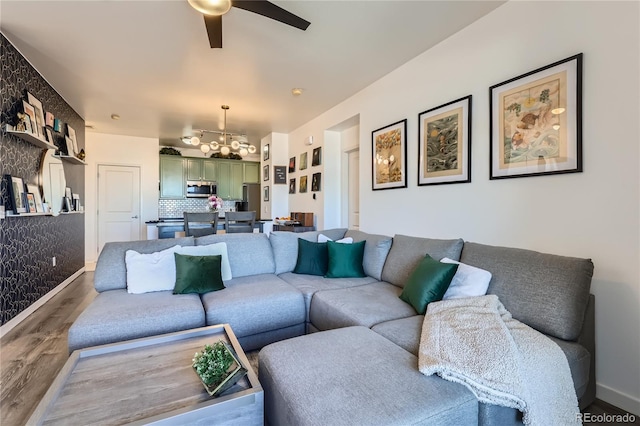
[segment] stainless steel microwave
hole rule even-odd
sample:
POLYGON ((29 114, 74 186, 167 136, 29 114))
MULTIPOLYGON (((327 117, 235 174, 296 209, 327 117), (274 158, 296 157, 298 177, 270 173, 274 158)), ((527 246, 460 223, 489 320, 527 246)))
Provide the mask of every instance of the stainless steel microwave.
POLYGON ((204 181, 192 181, 188 180, 186 183, 186 196, 189 198, 207 198, 212 195, 217 195, 217 186, 216 182, 204 181))

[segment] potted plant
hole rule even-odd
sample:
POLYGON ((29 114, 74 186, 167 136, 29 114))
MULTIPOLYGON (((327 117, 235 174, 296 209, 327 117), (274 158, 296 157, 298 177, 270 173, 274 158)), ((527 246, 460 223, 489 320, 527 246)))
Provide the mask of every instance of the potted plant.
POLYGON ((243 368, 237 359, 232 349, 224 341, 219 341, 211 345, 206 344, 202 352, 196 352, 192 361, 192 366, 202 382, 205 388, 210 396, 217 396, 232 386, 246 374, 247 370, 243 368))

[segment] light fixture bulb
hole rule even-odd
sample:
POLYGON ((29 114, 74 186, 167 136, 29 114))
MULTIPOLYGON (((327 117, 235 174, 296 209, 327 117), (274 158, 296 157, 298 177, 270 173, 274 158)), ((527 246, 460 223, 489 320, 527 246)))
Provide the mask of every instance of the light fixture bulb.
POLYGON ((246 148, 242 148, 241 150, 240 148, 239 154, 243 157, 248 155, 248 150, 246 148))
POLYGON ((188 0, 189 4, 195 9, 204 14, 214 16, 218 16, 222 15, 226 13, 230 10, 231 6, 231 0, 188 0))
POLYGON ((567 109, 560 107, 551 110, 552 114, 557 115, 561 114, 562 113, 567 109))
POLYGON ((390 162, 393 162, 395 159, 394 155, 391 155, 389 159, 390 162))
POLYGON ((219 148, 219 143, 215 141, 212 141, 210 144, 211 148, 214 150, 220 149, 219 148))
POLYGON ((293 88, 292 91, 291 90, 293 96, 299 96, 303 93, 303 89, 301 88, 293 88))
POLYGON ((389 161, 390 160, 387 159, 383 160, 383 164, 386 165, 390 164, 389 163, 389 161))
POLYGON ((228 155, 230 152, 230 150, 228 146, 223 146, 221 149, 221 153, 224 155, 228 155))
POLYGON ((559 130, 560 126, 561 125, 556 124, 552 126, 554 130, 557 130, 555 131, 559 130))
POLYGON ((205 154, 209 152, 210 150, 210 146, 206 144, 202 144, 200 147, 200 150, 205 154))
POLYGON ((238 150, 240 148, 240 144, 237 140, 233 140, 231 143, 231 148, 235 150, 238 150))
POLYGON ((256 151, 257 150, 255 146, 253 145, 249 145, 248 150, 249 153, 254 154, 256 151))
POLYGON ((189 145, 191 144, 191 137, 185 136, 184 136, 180 138, 181 141, 186 144, 189 145))
POLYGON ((191 145, 196 146, 198 146, 200 143, 200 138, 194 136, 192 137, 191 138, 191 142, 190 140, 191 145))

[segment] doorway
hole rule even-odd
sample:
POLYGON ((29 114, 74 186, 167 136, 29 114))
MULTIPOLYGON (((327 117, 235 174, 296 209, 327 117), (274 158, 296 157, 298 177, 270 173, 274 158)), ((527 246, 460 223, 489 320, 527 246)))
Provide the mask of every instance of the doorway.
POLYGON ((358 230, 359 228, 359 167, 360 157, 359 148, 347 152, 347 212, 348 228, 358 230))
POLYGON ((141 227, 140 218, 140 166, 126 166, 98 165, 98 204, 97 213, 98 223, 97 254, 99 255, 103 247, 107 242, 139 240, 141 227))

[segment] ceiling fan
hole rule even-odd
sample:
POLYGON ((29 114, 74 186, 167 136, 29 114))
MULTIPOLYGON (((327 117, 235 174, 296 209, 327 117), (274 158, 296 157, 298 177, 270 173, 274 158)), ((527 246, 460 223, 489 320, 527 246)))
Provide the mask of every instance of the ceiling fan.
POLYGON ((266 0, 188 0, 189 4, 198 11, 204 14, 205 23, 211 48, 222 48, 222 16, 229 11, 231 7, 235 7, 249 11, 297 28, 304 31, 311 23, 293 14, 266 0))

